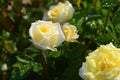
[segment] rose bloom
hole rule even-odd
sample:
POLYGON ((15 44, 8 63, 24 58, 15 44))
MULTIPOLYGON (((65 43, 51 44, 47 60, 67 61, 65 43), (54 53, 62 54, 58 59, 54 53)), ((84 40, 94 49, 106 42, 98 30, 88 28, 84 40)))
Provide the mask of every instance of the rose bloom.
POLYGON ((51 6, 48 12, 44 14, 43 20, 50 20, 54 22, 58 22, 62 24, 67 21, 71 19, 73 15, 74 11, 74 9, 71 3, 67 1, 65 3, 59 2, 57 5, 51 6))
POLYGON ((54 51, 57 49, 55 47, 62 43, 65 39, 65 37, 61 29, 61 27, 59 23, 53 23, 50 21, 43 21, 39 20, 31 24, 31 26, 29 30, 29 34, 32 39, 31 40, 34 45, 38 48, 42 49, 43 50, 47 50, 48 49, 54 51))
POLYGON ((75 39, 79 38, 79 35, 77 33, 77 28, 75 26, 68 23, 64 23, 66 24, 63 24, 62 29, 64 34, 66 38, 66 42, 76 42, 77 40, 75 39))
POLYGON ((90 53, 89 54, 86 58, 86 63, 85 61, 80 69, 79 74, 84 80, 120 80, 120 48, 117 48, 111 43, 106 45, 101 45, 99 48, 94 51, 90 53))

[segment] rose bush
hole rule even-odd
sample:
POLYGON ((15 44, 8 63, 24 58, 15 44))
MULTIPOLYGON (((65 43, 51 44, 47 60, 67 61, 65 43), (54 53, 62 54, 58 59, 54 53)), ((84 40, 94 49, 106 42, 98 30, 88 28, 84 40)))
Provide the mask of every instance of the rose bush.
POLYGON ((56 51, 55 47, 62 43, 65 39, 65 37, 61 29, 61 27, 59 23, 53 23, 49 21, 43 21, 39 20, 31 24, 31 26, 29 30, 29 34, 32 39, 31 40, 34 45, 38 48, 45 50, 49 49, 54 51, 55 49, 56 51))
POLYGON ((85 58, 88 52, 95 50, 99 45, 103 44, 107 44, 111 42, 117 47, 120 47, 120 0, 0 0, 0 68, 1 66, 0 75, 0 80, 85 80, 83 79, 90 80, 119 80, 119 69, 120 64, 119 59, 119 49, 109 45, 104 45, 97 49, 97 51, 90 53, 85 62, 85 58), (68 26, 72 24, 78 29, 74 32, 81 37, 78 39, 73 37, 74 29, 70 27, 67 29, 63 29, 63 25, 67 22, 70 23, 68 26), (70 42, 65 42, 64 44, 60 44, 65 40, 69 39, 70 42), (45 16, 43 11, 48 11, 45 16), (45 21, 41 21, 44 15, 45 21), (78 74, 79 68, 80 72, 81 78, 78 74), (77 40, 77 43, 70 43, 77 40), (36 47, 41 49, 33 47, 33 42, 36 47), (52 50, 56 50, 57 47, 58 51, 49 51, 52 50), (80 68, 82 64, 84 64, 82 68, 80 68), (53 8, 50 6, 54 4, 53 8), (61 45, 58 48, 57 46, 57 45, 61 45), (30 42, 30 36, 32 43, 30 42), (75 8, 72 8, 72 4, 73 6, 75 8), (61 26, 58 24, 60 22, 61 26), (29 30, 30 35, 28 33, 29 30), (76 33, 78 31, 80 32, 76 33), (45 10, 48 9, 50 10, 45 10), (62 27, 62 32, 61 30, 62 27))
POLYGON ((85 61, 80 69, 79 74, 84 80, 119 80, 120 78, 120 49, 115 47, 111 42, 110 44, 104 45, 102 45, 97 49, 89 54, 86 58, 86 63, 85 61))
POLYGON ((74 11, 74 9, 72 5, 69 1, 64 2, 66 3, 59 2, 58 5, 51 6, 48 12, 44 14, 43 20, 50 20, 54 22, 58 22, 62 24, 67 21, 71 19, 73 15, 74 11))
POLYGON ((76 42, 77 40, 75 39, 79 38, 79 35, 77 33, 77 28, 75 26, 68 23, 64 23, 66 24, 63 24, 62 29, 64 34, 66 38, 66 42, 76 42))

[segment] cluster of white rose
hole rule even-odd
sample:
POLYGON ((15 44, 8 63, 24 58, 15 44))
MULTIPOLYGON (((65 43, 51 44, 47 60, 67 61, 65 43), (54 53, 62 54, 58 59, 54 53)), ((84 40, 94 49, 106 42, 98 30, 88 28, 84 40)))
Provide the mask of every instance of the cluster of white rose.
POLYGON ((54 51, 56 50, 56 48, 54 48, 60 44, 65 41, 70 42, 75 42, 76 40, 79 36, 77 33, 77 28, 73 25, 70 24, 66 21, 68 21, 72 18, 74 13, 74 9, 72 5, 69 1, 67 1, 64 3, 60 2, 56 5, 50 7, 49 11, 46 12, 43 17, 43 20, 39 20, 35 22, 32 23, 30 28, 29 30, 29 34, 32 39, 31 40, 32 43, 38 48, 43 49, 41 50, 46 50, 48 49, 54 51))
MULTIPOLYGON (((75 42, 76 40, 79 36, 77 33, 77 28, 73 25, 72 25, 66 21, 68 21, 72 18, 74 13, 74 9, 71 3, 67 1, 64 3, 59 2, 57 5, 53 6, 50 7, 49 11, 46 12, 43 17, 43 20, 39 20, 35 22, 32 23, 30 28, 29 30, 29 34, 32 39, 31 40, 32 43, 38 48, 45 50, 49 49, 50 50, 55 51, 56 49, 55 47, 59 45, 60 44, 65 41, 68 42, 75 42)), ((79 74, 84 80, 120 80, 120 49, 117 48, 113 46, 111 42, 110 44, 106 45, 102 45, 97 49, 89 54, 86 58, 86 63, 85 61, 80 69, 79 74)))

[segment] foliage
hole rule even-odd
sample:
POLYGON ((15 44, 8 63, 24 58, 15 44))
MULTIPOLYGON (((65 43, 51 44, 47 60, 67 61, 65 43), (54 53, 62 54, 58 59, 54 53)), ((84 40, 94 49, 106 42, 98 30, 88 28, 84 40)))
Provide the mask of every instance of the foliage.
MULTIPOLYGON (((48 10, 51 5, 56 4, 60 1, 64 2, 66 0, 0 0, 0 65, 1 67, 4 62, 8 65, 6 80, 59 80, 82 80, 78 74, 80 68, 82 64, 85 60, 85 56, 87 56, 89 52, 93 51, 95 49, 100 45, 102 44, 106 44, 112 42, 116 47, 120 47, 120 0, 69 0, 73 5, 75 9, 75 12, 73 17, 69 22, 77 27, 79 33, 80 38, 79 36, 78 42, 74 43, 69 43, 65 42, 56 48, 58 48, 57 52, 46 51, 46 52, 42 57, 40 54, 42 51, 35 48, 31 42, 29 40, 29 36, 28 34, 29 28, 32 22, 42 18, 45 11, 48 10), (47 73, 43 65, 42 58, 46 58, 45 63, 47 63, 47 73), (50 79, 46 78, 46 76, 50 78, 50 79), (27 2, 22 2, 24 1, 29 1, 27 2)), ((2 80, 2 76, 4 71, 0 70, 0 80, 2 80)))

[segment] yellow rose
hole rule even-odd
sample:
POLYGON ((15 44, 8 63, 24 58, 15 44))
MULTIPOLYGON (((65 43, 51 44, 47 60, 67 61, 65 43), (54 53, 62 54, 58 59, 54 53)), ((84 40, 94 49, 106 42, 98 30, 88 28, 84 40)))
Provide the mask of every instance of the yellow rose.
POLYGON ((43 19, 44 20, 50 20, 54 22, 58 22, 62 24, 67 21, 71 19, 73 15, 74 11, 74 9, 71 3, 67 1, 64 3, 59 2, 58 5, 51 6, 48 12, 44 14, 43 19))
POLYGON ((43 21, 39 20, 31 24, 31 26, 29 30, 29 34, 32 39, 31 40, 34 45, 39 48, 45 50, 49 49, 54 51, 55 50, 57 49, 55 47, 62 43, 65 39, 64 35, 61 29, 61 27, 59 23, 53 23, 49 21, 43 21))
POLYGON ((62 29, 64 34, 66 38, 66 42, 73 42, 78 41, 75 39, 79 38, 79 35, 77 33, 77 28, 75 26, 68 23, 64 23, 66 24, 63 24, 62 29))
POLYGON ((116 48, 111 42, 110 44, 104 45, 102 45, 97 49, 89 54, 86 58, 86 63, 85 61, 80 69, 79 75, 85 80, 120 80, 120 48, 116 48))

